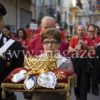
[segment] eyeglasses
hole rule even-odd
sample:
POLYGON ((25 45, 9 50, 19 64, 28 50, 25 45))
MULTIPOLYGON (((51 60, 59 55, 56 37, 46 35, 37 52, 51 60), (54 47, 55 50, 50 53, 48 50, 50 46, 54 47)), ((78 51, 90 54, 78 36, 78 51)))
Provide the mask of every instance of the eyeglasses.
POLYGON ((59 43, 55 40, 56 41, 43 41, 43 44, 50 44, 48 43, 53 44, 57 44, 59 43))

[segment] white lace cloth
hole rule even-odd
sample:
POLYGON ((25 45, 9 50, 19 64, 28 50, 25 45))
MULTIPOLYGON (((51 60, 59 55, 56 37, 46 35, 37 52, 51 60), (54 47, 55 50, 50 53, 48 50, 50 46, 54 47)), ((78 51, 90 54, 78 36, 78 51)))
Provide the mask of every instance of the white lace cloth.
POLYGON ((50 88, 54 89, 56 85, 57 81, 56 75, 52 72, 48 72, 46 73, 42 73, 37 79, 37 81, 38 85, 39 85, 46 88, 50 88))

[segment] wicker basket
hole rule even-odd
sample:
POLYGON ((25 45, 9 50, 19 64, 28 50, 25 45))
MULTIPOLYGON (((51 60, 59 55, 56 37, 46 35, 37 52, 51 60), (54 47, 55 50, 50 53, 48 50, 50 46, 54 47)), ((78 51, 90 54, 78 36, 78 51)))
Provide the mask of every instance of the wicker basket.
POLYGON ((29 70, 28 75, 31 74, 38 74, 46 72, 55 70, 56 68, 57 70, 56 63, 56 59, 54 58, 48 59, 50 58, 46 59, 39 58, 35 58, 31 56, 28 56, 30 57, 25 56, 25 61, 24 59, 25 65, 24 64, 25 68, 27 68, 29 70))

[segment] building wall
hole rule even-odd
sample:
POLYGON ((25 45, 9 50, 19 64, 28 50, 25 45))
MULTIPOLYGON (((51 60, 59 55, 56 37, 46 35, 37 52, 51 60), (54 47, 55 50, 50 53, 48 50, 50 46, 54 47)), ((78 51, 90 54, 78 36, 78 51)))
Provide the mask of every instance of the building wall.
POLYGON ((70 15, 69 17, 70 13, 71 0, 61 0, 61 7, 62 17, 62 21, 66 22, 68 25, 70 23, 69 19, 70 15))
POLYGON ((86 1, 88 0, 82 0, 83 6, 83 10, 84 14, 83 12, 80 17, 80 15, 77 16, 78 22, 78 23, 82 22, 81 23, 86 26, 87 23, 97 24, 99 27, 100 23, 100 20, 99 22, 100 18, 100 9, 96 10, 95 8, 97 0, 92 0, 86 1), (97 12, 96 13, 96 11, 97 11, 97 12))
POLYGON ((18 24, 17 23, 18 27, 17 25, 18 29, 20 27, 25 28, 28 23, 29 25, 31 18, 32 20, 32 7, 31 9, 32 5, 31 0, 18 0, 20 1, 16 0, 18 1, 18 22, 17 20, 18 24))
POLYGON ((14 25, 16 25, 16 0, 0 0, 0 4, 1 2, 5 7, 7 11, 7 15, 4 17, 4 20, 5 24, 14 25))
POLYGON ((56 0, 36 0, 36 19, 37 21, 42 20, 40 19, 44 16, 53 16, 54 18, 56 11, 56 0))
MULTIPOLYGON (((20 13, 21 9, 25 9, 23 10, 28 11, 32 13, 32 9, 33 10, 31 6, 32 6, 31 0, 0 0, 0 4, 1 3, 6 7, 7 11, 7 15, 5 17, 4 15, 4 20, 5 24, 10 25, 13 27, 19 28, 20 26, 20 20, 21 22, 20 17, 21 19, 20 13)), ((32 14, 31 15, 32 17, 32 14)))

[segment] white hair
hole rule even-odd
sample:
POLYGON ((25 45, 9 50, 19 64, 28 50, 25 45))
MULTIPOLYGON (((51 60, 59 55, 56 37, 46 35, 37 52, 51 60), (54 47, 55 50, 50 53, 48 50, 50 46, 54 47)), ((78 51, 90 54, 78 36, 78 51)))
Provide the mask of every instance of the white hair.
POLYGON ((49 16, 44 16, 41 21, 42 22, 46 20, 49 20, 55 23, 55 19, 53 17, 49 16))

